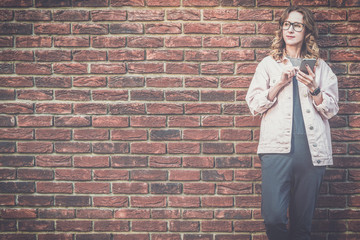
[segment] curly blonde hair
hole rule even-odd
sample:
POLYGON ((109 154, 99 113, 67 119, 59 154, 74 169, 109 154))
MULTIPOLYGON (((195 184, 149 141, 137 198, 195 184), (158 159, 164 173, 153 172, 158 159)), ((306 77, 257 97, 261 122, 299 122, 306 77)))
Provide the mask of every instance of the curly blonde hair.
POLYGON ((275 60, 282 60, 285 50, 284 52, 286 46, 283 37, 283 33, 282 26, 284 22, 288 17, 291 12, 295 11, 301 13, 303 16, 305 28, 305 36, 302 47, 301 52, 301 58, 313 58, 318 59, 320 54, 319 53, 319 49, 316 40, 318 37, 318 30, 315 21, 314 17, 311 11, 303 7, 299 6, 289 6, 283 13, 279 20, 280 29, 276 31, 274 40, 273 40, 271 48, 272 50, 270 54, 275 60))

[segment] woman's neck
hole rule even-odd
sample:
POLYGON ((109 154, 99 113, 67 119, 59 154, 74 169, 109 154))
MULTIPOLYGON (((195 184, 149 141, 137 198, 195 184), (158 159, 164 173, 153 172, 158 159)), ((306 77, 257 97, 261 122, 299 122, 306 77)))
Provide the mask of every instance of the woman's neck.
POLYGON ((301 48, 300 48, 296 46, 286 46, 285 51, 286 55, 292 58, 300 58, 301 56, 301 48))

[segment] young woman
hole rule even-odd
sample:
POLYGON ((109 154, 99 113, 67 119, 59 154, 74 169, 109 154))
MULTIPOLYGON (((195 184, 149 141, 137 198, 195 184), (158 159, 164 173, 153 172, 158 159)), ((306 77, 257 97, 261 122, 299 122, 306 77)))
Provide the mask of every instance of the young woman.
POLYGON ((332 165, 332 151, 330 131, 328 120, 338 113, 338 90, 337 77, 326 63, 319 58, 319 50, 315 41, 317 37, 317 30, 312 13, 306 8, 295 6, 289 6, 284 12, 279 20, 280 28, 277 32, 273 42, 271 54, 259 63, 247 93, 246 100, 250 110, 253 115, 261 114, 261 124, 258 151, 262 165, 262 214, 269 240, 310 240, 311 230, 311 224, 318 194, 325 170, 325 165, 332 165), (300 64, 303 59, 316 59, 316 66, 312 69, 307 65, 307 73, 299 69, 300 64), (287 229, 288 217, 287 212, 289 208, 290 227, 287 229))

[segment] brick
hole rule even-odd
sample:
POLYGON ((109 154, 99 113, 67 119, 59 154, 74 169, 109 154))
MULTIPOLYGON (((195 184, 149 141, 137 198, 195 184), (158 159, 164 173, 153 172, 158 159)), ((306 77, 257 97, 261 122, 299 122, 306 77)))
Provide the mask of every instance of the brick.
POLYGON ((0 86, 3 87, 32 87, 33 85, 33 78, 31 77, 0 77, 0 86))
POLYGON ((221 30, 221 26, 220 24, 210 23, 184 23, 184 33, 189 34, 220 34, 221 30))
POLYGON ((178 34, 182 32, 182 25, 177 23, 157 23, 153 24, 145 24, 145 33, 150 34, 178 34))
POLYGON ((42 62, 53 62, 66 61, 70 61, 71 59, 71 53, 70 51, 56 50, 38 50, 40 51, 35 51, 35 57, 37 61, 42 62))
POLYGON ((147 2, 147 6, 158 7, 180 7, 180 5, 181 1, 179 0, 175 0, 170 2, 165 0, 148 0, 147 2))
POLYGON ((18 145, 17 152, 22 153, 52 153, 53 151, 53 144, 50 142, 43 142, 37 141, 39 142, 33 141, 31 142, 18 142, 18 145))
POLYGON ((169 74, 198 74, 200 69, 198 64, 184 63, 167 63, 166 66, 166 73, 169 74))
POLYGON ((146 86, 149 87, 159 87, 163 88, 178 87, 182 87, 182 80, 181 78, 171 77, 150 77, 146 79, 146 86))
POLYGON ((130 96, 131 100, 136 101, 138 100, 143 101, 163 101, 164 99, 164 95, 163 91, 153 90, 132 90, 130 94, 130 96))
POLYGON ((74 113, 77 114, 92 114, 96 115, 97 114, 106 114, 107 112, 107 108, 106 104, 87 103, 76 103, 78 104, 74 104, 73 109, 74 107, 74 113))
MULTIPOLYGON (((232 181, 233 179, 233 172, 228 170, 206 170, 202 171, 202 179, 205 181, 232 181)), ((218 186, 220 186, 219 184, 218 186)))
POLYGON ((60 117, 56 117, 54 118, 55 124, 55 126, 60 127, 83 127, 90 126, 90 117, 74 116, 64 116, 60 117))
POLYGON ((105 51, 93 50, 73 50, 72 53, 74 62, 75 61, 105 61, 106 59, 106 55, 107 55, 105 51))
POLYGON ((37 182, 36 187, 37 194, 38 193, 72 193, 73 191, 73 185, 72 183, 58 182, 37 182))
POLYGON ((71 113, 71 104, 67 104, 47 103, 37 103, 35 109, 36 107, 36 113, 44 113, 61 114, 66 114, 71 113))
POLYGON ((90 69, 90 73, 95 74, 122 74, 126 73, 126 71, 125 64, 121 63, 116 64, 114 63, 112 64, 91 64, 90 69))
POLYGON ((125 21, 126 19, 126 11, 120 10, 93 10, 95 11, 91 11, 92 20, 95 21, 125 21))
POLYGON ((90 99, 90 91, 80 90, 56 90, 55 93, 55 98, 56 100, 75 101, 89 101, 90 99))
POLYGON ((0 36, 0 47, 13 47, 13 39, 12 35, 11 37, 4 36, 0 36))
POLYGON ((19 11, 15 11, 15 20, 18 21, 50 21, 51 19, 51 12, 47 10, 17 10, 19 11))
POLYGON ((69 34, 71 33, 70 24, 61 23, 37 23, 39 24, 34 24, 34 33, 37 34, 53 34, 57 35, 64 34, 69 34))
POLYGON ((321 36, 318 40, 319 47, 323 47, 324 48, 329 47, 342 46, 346 47, 347 45, 347 39, 343 37, 337 36, 321 36))
MULTIPOLYGON (((196 170, 195 171, 191 170, 170 170, 169 173, 169 180, 172 181, 199 181, 200 179, 200 171, 196 170)), ((186 184, 183 186, 187 186, 186 184)))
POLYGON ((86 34, 97 35, 101 35, 108 34, 109 32, 108 25, 106 24, 73 24, 72 26, 72 30, 73 34, 86 34))
POLYGON ((17 37, 16 38, 16 47, 21 48, 26 48, 43 47, 51 47, 51 37, 30 36, 25 36, 19 37, 21 36, 17 37))
POLYGON ((151 130, 150 133, 150 140, 155 141, 170 141, 181 140, 181 134, 179 130, 174 130, 170 129, 172 130, 151 130))
POLYGON ((53 13, 53 17, 54 21, 88 21, 90 16, 89 11, 83 10, 54 10, 53 13))
POLYGON ((44 88, 67 88, 71 87, 71 78, 69 77, 35 77, 35 84, 37 87, 44 88))
POLYGON ((15 100, 15 90, 13 90, 1 89, 0 92, 0 100, 15 100))
POLYGON ((113 191, 114 193, 127 194, 147 194, 148 192, 148 184, 146 183, 141 183, 136 182, 132 183, 113 183, 113 191))
POLYGON ((100 239, 107 240, 111 240, 112 236, 111 234, 77 234, 76 237, 78 240, 95 240, 100 239))
POLYGON ((192 103, 194 104, 185 104, 185 114, 220 114, 221 110, 221 106, 218 104, 197 103, 196 103, 192 103))
POLYGON ((214 161, 215 161, 213 157, 184 157, 183 160, 183 167, 200 168, 210 168, 214 167, 214 161))
MULTIPOLYGON (((5 61, 33 61, 34 57, 33 56, 33 52, 31 51, 23 51, 15 50, 17 51, 11 50, 2 50, 4 51, 0 51, 1 55, 0 56, 0 60, 5 61)), ((17 77, 12 77, 13 79, 17 77)))
POLYGON ((71 157, 67 156, 51 155, 43 155, 41 156, 36 156, 36 165, 42 167, 67 167, 71 166, 71 157))
POLYGON ((181 158, 177 157, 169 157, 155 156, 151 156, 149 160, 149 165, 150 167, 159 168, 169 168, 180 167, 181 163, 181 158))
POLYGON ((0 126, 3 127, 14 127, 15 125, 15 117, 11 116, 0 116, 0 126))
POLYGON ((202 41, 201 37, 185 36, 175 36, 173 37, 169 37, 165 39, 165 46, 171 48, 194 47, 201 47, 202 45, 202 41))
POLYGON ((157 219, 179 219, 181 214, 180 210, 151 210, 152 218, 157 219))
POLYGON ((109 53, 109 60, 112 61, 129 61, 144 60, 145 58, 145 51, 143 50, 127 50, 123 49, 125 50, 110 50, 109 53))
POLYGON ((58 37, 54 37, 54 46, 57 47, 89 47, 90 45, 90 41, 89 37, 74 36, 56 36, 58 37))
POLYGON ((234 224, 234 228, 235 232, 252 232, 262 230, 260 231, 265 231, 265 227, 262 221, 235 221, 234 224))
POLYGON ((105 87, 107 82, 106 77, 88 76, 82 76, 78 77, 73 77, 73 86, 76 87, 105 87))
POLYGON ((230 127, 234 126, 233 119, 231 116, 204 116, 203 118, 202 116, 201 122, 202 126, 209 127, 230 127))
POLYGON ((2 230, 2 232, 8 232, 12 231, 12 232, 16 231, 16 221, 9 220, 7 221, 0 221, 0 227, 2 230))
POLYGON ((10 74, 14 73, 14 66, 15 65, 11 64, 3 63, 5 64, 0 64, 0 74, 10 74))
POLYGON ((155 194, 181 194, 182 192, 182 184, 178 183, 152 183, 150 193, 155 194))
POLYGON ((128 127, 129 125, 129 121, 128 117, 109 116, 93 116, 92 119, 92 126, 95 127, 128 127))
POLYGON ((148 50, 147 53, 147 58, 148 60, 165 61, 179 61, 183 60, 183 51, 179 50, 148 50))
POLYGON ((37 169, 18 169, 17 173, 17 177, 18 179, 27 180, 50 180, 54 179, 54 176, 53 171, 49 170, 37 169))
POLYGON ((110 33, 113 34, 140 34, 144 33, 143 26, 143 24, 137 23, 118 23, 116 24, 110 24, 110 33))
POLYGON ((123 104, 118 104, 110 105, 110 110, 108 111, 112 114, 132 115, 137 114, 145 114, 145 104, 139 103, 125 103, 123 104))
POLYGON ((18 225, 20 231, 37 231, 35 232, 44 231, 54 231, 55 227, 54 221, 38 221, 26 220, 24 221, 19 221, 18 225))
POLYGON ((187 142, 189 143, 183 142, 175 142, 173 143, 169 143, 167 146, 168 153, 177 154, 196 154, 200 153, 200 145, 199 143, 195 143, 187 142))
POLYGON ((35 0, 35 6, 38 7, 71 7, 71 1, 69 0, 35 0))
POLYGON ((201 19, 201 15, 200 10, 192 9, 169 9, 171 10, 167 10, 167 20, 175 20, 192 21, 198 21, 201 19))
POLYGON ((56 169, 55 172, 55 178, 56 180, 73 181, 80 181, 91 180, 91 170, 85 169, 56 169))
POLYGON ((132 223, 132 227, 133 231, 142 232, 150 232, 148 231, 157 232, 166 232, 167 230, 167 222, 165 221, 133 221, 132 223))
POLYGON ((171 207, 182 207, 189 208, 200 207, 200 199, 199 197, 185 196, 169 196, 168 201, 168 206, 171 207))
POLYGON ((272 20, 273 18, 273 11, 271 10, 266 10, 256 9, 252 10, 244 9, 240 9, 238 13, 238 20, 245 21, 261 21, 272 20))
POLYGON ((128 180, 129 178, 129 176, 128 171, 124 170, 115 170, 109 169, 111 170, 94 170, 94 180, 101 180, 105 181, 112 180, 128 180))
POLYGON ((121 0, 115 0, 111 1, 111 6, 115 7, 128 6, 145 6, 145 0, 125 0, 127 1, 121 0))
POLYGON ((358 24, 353 23, 350 23, 346 24, 341 24, 343 25, 337 24, 331 24, 330 27, 330 33, 335 34, 346 34, 358 33, 360 30, 360 28, 358 24))
POLYGON ((169 224, 169 230, 172 232, 198 232, 200 229, 200 222, 198 221, 171 221, 169 224))
POLYGON ((235 204, 234 203, 233 197, 202 197, 202 206, 205 207, 231 207, 235 204))
MULTIPOLYGON (((94 196, 96 197, 93 197, 93 206, 98 207, 110 207, 108 206, 115 207, 127 207, 128 205, 128 197, 120 196, 99 197, 94 196)), ((117 218, 116 211, 114 215, 116 219, 117 218)))
POLYGON ((59 74, 84 74, 88 72, 87 67, 88 69, 88 65, 83 63, 54 63, 53 65, 53 69, 54 73, 59 74))
POLYGON ((34 108, 33 104, 23 103, 2 103, 4 104, 0 104, 0 113, 5 113, 9 114, 14 113, 33 113, 33 108, 34 108))
POLYGON ((211 195, 215 194, 215 184, 213 183, 184 183, 184 194, 188 194, 199 195, 199 194, 204 195, 211 195))
POLYGON ((186 219, 212 219, 213 217, 213 211, 205 210, 184 210, 183 213, 183 218, 186 219))
POLYGON ((37 217, 37 214, 36 209, 27 209, 23 208, 19 209, 14 208, 12 209, 2 209, 0 213, 2 218, 5 219, 14 219, 18 218, 25 219, 33 219, 37 217))
POLYGON ((166 11, 156 10, 137 10, 133 11, 128 11, 128 21, 162 21, 164 20, 165 12, 166 11))
POLYGON ((132 170, 131 174, 131 178, 132 180, 145 181, 156 181, 167 180, 167 174, 165 171, 159 170, 132 170))
POLYGON ((265 48, 270 47, 272 39, 272 37, 262 36, 258 36, 254 37, 245 37, 241 38, 241 46, 247 48, 247 47, 256 48, 265 48))
POLYGON ((218 9, 214 10, 204 10, 203 14, 204 18, 204 20, 235 20, 238 18, 236 9, 218 9))
POLYGON ((52 100, 53 98, 53 91, 49 90, 18 90, 17 93, 17 99, 32 100, 52 100))
POLYGON ((99 209, 78 209, 77 212, 77 218, 84 219, 105 219, 112 218, 112 212, 111 210, 99 209))
POLYGON ((200 118, 195 116, 194 117, 190 116, 170 116, 168 119, 168 123, 169 127, 196 127, 200 126, 200 118))
POLYGON ((85 0, 87 1, 81 0, 73 0, 72 3, 74 7, 107 7, 109 4, 109 0, 85 0))
POLYGON ((183 6, 188 7, 203 7, 207 6, 208 7, 212 7, 219 6, 219 4, 218 0, 207 0, 209 1, 203 0, 184 0, 183 5, 183 6))
POLYGON ((75 193, 86 194, 109 194, 110 192, 110 184, 108 183, 95 183, 85 182, 83 183, 75 183, 75 187, 74 191, 75 193))
POLYGON ((202 91, 201 92, 201 99, 203 102, 208 101, 214 101, 218 102, 229 101, 234 101, 234 96, 235 98, 234 91, 228 90, 220 90, 216 91, 210 90, 204 90, 202 91))
MULTIPOLYGON (((55 196, 55 198, 56 203, 55 204, 56 206, 65 207, 83 207, 90 206, 90 197, 88 196, 78 196, 59 195, 55 196)), ((63 217, 59 217, 61 218, 74 218, 75 216, 75 212, 63 212, 59 215, 63 217)), ((55 218, 58 214, 57 210, 56 212, 51 213, 53 212, 48 213, 50 219, 51 218, 55 218)))
POLYGON ((50 64, 34 63, 18 63, 14 66, 16 66, 16 70, 15 72, 20 75, 50 75, 52 72, 51 66, 50 64))
POLYGON ((166 205, 166 197, 160 196, 132 196, 131 199, 131 206, 134 207, 138 207, 142 208, 153 207, 159 208, 160 207, 165 207, 166 205))
POLYGON ((234 152, 234 147, 232 143, 204 143, 203 146, 203 153, 208 154, 230 154, 234 152))
POLYGON ((172 104, 152 103, 148 103, 147 105, 146 103, 148 115, 149 114, 166 114, 164 115, 171 114, 182 114, 183 112, 183 105, 181 104, 172 104))
POLYGON ((90 149, 90 145, 89 143, 75 142, 56 142, 54 148, 55 148, 55 152, 60 153, 87 153, 91 151, 90 149))
POLYGON ((185 60, 190 61, 217 61, 219 60, 218 55, 218 51, 214 50, 203 50, 199 51, 186 51, 185 54, 185 60))
POLYGON ((188 87, 194 87, 211 88, 215 88, 218 86, 218 82, 219 82, 218 78, 209 76, 210 77, 191 77, 185 78, 185 86, 188 87))
POLYGON ((201 226, 201 230, 204 232, 232 232, 232 231, 233 225, 232 227, 232 222, 226 221, 203 221, 201 226))
POLYGON ((57 221, 56 228, 57 231, 67 231, 84 232, 88 232, 92 230, 92 222, 90 221, 72 221, 68 220, 66 221, 57 221))
MULTIPOLYGON (((150 235, 148 234, 114 234, 114 238, 112 239, 117 240, 150 240, 150 235)), ((131 0, 134 1, 136 0, 131 0)), ((140 0, 143 1, 145 0, 140 0)))
POLYGON ((0 179, 3 180, 14 180, 16 177, 16 170, 14 169, 0 169, 0 179))
MULTIPOLYGON (((127 221, 98 221, 94 222, 94 229, 95 231, 106 232, 114 232, 112 231, 121 232, 126 232, 130 231, 129 222, 127 221)), ((98 237, 97 239, 99 239, 98 237)))
POLYGON ((261 0, 258 2, 258 6, 289 6, 290 4, 291 3, 287 0, 261 0))
POLYGON ((167 101, 199 101, 199 92, 197 91, 168 91, 166 92, 165 93, 165 97, 167 101))
POLYGON ((92 146, 93 149, 92 149, 94 153, 129 153, 129 144, 127 143, 93 143, 92 146))
POLYGON ((74 167, 89 167, 93 168, 108 167, 110 166, 109 161, 109 157, 105 156, 75 156, 73 161, 74 163, 74 167))
POLYGON ((32 33, 32 24, 20 23, 0 23, 0 35, 31 35, 32 33))
POLYGON ((190 129, 188 130, 184 130, 183 133, 183 139, 186 140, 207 141, 212 141, 217 140, 219 139, 219 135, 218 130, 206 130, 190 129))
POLYGON ((225 34, 255 34, 256 29, 256 25, 252 23, 224 23, 222 26, 222 32, 225 34))

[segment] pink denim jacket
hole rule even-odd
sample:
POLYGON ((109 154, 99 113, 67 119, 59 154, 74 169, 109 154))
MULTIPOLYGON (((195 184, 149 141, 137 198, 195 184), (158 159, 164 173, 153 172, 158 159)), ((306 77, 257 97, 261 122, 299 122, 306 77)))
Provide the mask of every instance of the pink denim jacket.
MULTIPOLYGON (((254 115, 261 114, 261 119, 260 136, 257 154, 272 153, 289 153, 291 149, 291 145, 293 104, 293 90, 292 81, 282 89, 273 101, 267 99, 269 88, 279 81, 284 68, 288 66, 292 66, 291 62, 286 57, 281 61, 276 61, 270 55, 259 62, 246 96, 246 101, 252 114, 254 115)), ((303 84, 299 82, 299 94, 306 132, 313 163, 314 166, 333 165, 330 129, 328 119, 336 115, 339 109, 338 104, 338 87, 337 78, 328 65, 324 61, 320 59, 315 71, 316 81, 321 90, 323 101, 320 105, 316 105, 311 96, 307 87, 303 84)))

